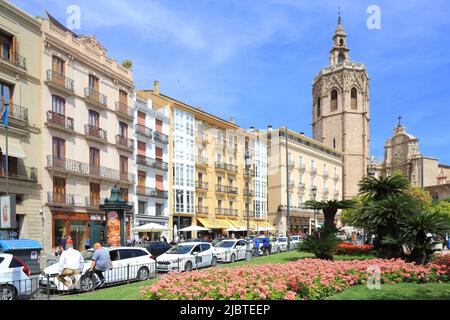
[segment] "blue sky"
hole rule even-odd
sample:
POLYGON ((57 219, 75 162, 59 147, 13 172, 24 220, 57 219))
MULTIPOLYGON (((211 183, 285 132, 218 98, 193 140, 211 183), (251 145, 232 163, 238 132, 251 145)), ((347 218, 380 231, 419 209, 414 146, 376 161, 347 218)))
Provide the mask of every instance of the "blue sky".
MULTIPOLYGON (((327 64, 337 20, 337 0, 157 0, 12 0, 12 2, 33 15, 40 15, 45 8, 65 24, 68 6, 76 3, 81 9, 81 30, 74 31, 87 35, 95 34, 107 49, 109 56, 121 62, 126 59, 132 59, 136 89, 151 88, 155 78, 161 82, 161 92, 227 119, 233 116, 241 127, 289 126, 293 130, 304 131, 311 137, 311 87, 313 78, 327 64)), ((392 134, 398 115, 402 115, 408 131, 419 138, 422 153, 427 156, 439 158, 441 163, 450 164, 450 53, 450 3, 446 0, 341 0, 343 24, 347 33, 351 59, 365 64, 371 78, 371 154, 382 157, 384 141, 392 134), (369 14, 365 11, 373 3, 381 8, 381 30, 369 30, 366 24, 369 14)))

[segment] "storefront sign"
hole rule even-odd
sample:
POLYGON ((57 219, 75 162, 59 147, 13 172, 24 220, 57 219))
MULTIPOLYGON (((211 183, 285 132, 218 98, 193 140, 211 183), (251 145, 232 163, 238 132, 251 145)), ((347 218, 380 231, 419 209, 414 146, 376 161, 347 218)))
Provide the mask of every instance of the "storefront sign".
POLYGON ((1 196, 0 199, 0 216, 1 214, 0 221, 0 229, 15 229, 16 227, 16 210, 15 195, 10 195, 8 196, 1 196))
POLYGON ((108 213, 107 231, 108 237, 108 244, 111 246, 120 246, 121 244, 121 235, 120 237, 121 225, 120 218, 118 213, 114 211, 112 211, 108 213))

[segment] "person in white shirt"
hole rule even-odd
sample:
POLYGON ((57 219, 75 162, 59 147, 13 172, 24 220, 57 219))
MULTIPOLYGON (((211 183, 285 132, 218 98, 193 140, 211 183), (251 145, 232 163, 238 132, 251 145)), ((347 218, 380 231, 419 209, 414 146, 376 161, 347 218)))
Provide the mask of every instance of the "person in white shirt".
POLYGON ((73 249, 73 242, 69 239, 66 244, 66 249, 61 255, 59 262, 59 274, 57 278, 63 285, 69 287, 66 278, 69 278, 71 281, 71 286, 75 281, 75 276, 83 271, 84 260, 81 254, 78 250, 73 249))

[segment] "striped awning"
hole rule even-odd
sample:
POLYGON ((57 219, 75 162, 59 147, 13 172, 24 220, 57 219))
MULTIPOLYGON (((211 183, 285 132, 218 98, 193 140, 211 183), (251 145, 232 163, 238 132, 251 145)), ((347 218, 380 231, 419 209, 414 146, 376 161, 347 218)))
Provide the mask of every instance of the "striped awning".
MULTIPOLYGON (((21 143, 19 139, 13 137, 9 137, 8 140, 8 156, 13 157, 21 159, 25 159, 26 155, 21 145, 21 143)), ((0 139, 0 147, 2 150, 3 155, 6 155, 6 144, 5 137, 2 137, 2 139, 0 139)))

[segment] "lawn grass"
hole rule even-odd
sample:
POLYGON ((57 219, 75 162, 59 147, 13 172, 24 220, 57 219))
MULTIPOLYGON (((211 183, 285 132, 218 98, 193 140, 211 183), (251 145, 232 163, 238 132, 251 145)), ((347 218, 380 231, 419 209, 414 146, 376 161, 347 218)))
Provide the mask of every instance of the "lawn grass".
POLYGON ((351 288, 329 298, 326 300, 450 300, 450 283, 411 284, 404 284, 387 284, 381 285, 381 290, 371 290, 366 287, 368 286, 359 286, 351 288))
MULTIPOLYGON (((150 285, 159 279, 153 279, 145 282, 138 282, 128 285, 123 285, 102 289, 95 292, 75 295, 63 297, 64 300, 140 300, 139 289, 141 286, 150 285)), ((254 258, 248 262, 246 261, 240 261, 233 264, 219 264, 218 268, 230 268, 248 265, 257 265, 279 263, 286 263, 296 261, 300 259, 310 258, 314 258, 314 255, 306 252, 299 252, 295 250, 293 251, 284 253, 276 254, 254 258)), ((373 255, 356 256, 342 255, 335 256, 335 260, 374 259, 373 255)))
POLYGON ((90 293, 81 294, 66 296, 61 299, 66 300, 140 300, 140 296, 139 289, 142 286, 147 286, 155 283, 159 279, 150 279, 152 280, 136 282, 128 285, 121 285, 103 289, 90 293))

